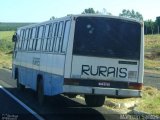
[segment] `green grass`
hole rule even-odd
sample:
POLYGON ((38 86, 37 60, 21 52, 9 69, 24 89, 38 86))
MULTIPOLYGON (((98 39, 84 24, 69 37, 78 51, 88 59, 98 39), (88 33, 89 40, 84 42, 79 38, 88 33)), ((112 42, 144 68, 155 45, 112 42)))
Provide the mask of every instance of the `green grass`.
MULTIPOLYGON (((146 112, 146 113, 160 116, 160 91, 157 89, 153 87, 148 86, 144 86, 142 90, 142 98, 131 98, 121 99, 107 98, 106 100, 116 103, 130 103, 132 101, 138 101, 138 102, 135 108, 134 109, 135 109, 142 112, 146 112)), ((133 109, 132 108, 117 108, 113 106, 112 108, 112 106, 108 106, 109 108, 114 110, 117 111, 125 111, 129 112, 133 109)))
POLYGON ((138 110, 146 112, 151 114, 155 114, 160 116, 160 91, 158 89, 151 87, 147 86, 143 88, 143 96, 140 103, 137 108, 138 110))
POLYGON ((160 73, 160 35, 145 35, 145 40, 144 38, 145 42, 145 54, 144 67, 146 71, 150 71, 152 73, 160 73))
POLYGON ((144 63, 145 69, 156 70, 160 70, 160 61, 154 60, 145 59, 144 63))
POLYGON ((157 50, 155 51, 160 51, 160 35, 145 35, 145 50, 148 51, 152 51, 157 50))
POLYGON ((1 67, 6 68, 11 68, 12 66, 12 55, 11 54, 7 54, 0 52, 0 68, 3 68, 1 67))
POLYGON ((14 31, 0 31, 0 52, 6 53, 13 50, 13 46, 12 37, 14 33, 14 31))
POLYGON ((12 55, 7 53, 9 53, 9 52, 13 50, 13 46, 12 37, 14 33, 14 31, 0 31, 0 67, 4 67, 11 68, 12 62, 12 55))
POLYGON ((12 39, 12 37, 15 32, 16 31, 0 31, 0 39, 3 40, 11 41, 12 39))

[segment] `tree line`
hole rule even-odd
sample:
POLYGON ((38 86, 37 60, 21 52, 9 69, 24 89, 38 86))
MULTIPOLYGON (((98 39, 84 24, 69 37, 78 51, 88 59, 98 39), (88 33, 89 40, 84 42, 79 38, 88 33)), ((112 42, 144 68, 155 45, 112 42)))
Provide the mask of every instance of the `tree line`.
POLYGON ((156 20, 154 21, 150 20, 152 19, 145 21, 144 22, 144 33, 147 34, 159 34, 160 32, 160 17, 156 17, 156 20))
POLYGON ((32 23, 8 23, 0 22, 0 31, 14 31, 19 27, 26 26, 24 25, 34 24, 32 23))
MULTIPOLYGON (((144 21, 144 34, 159 34, 160 32, 160 17, 156 17, 156 19, 157 20, 153 21, 151 19, 144 21)), ((140 15, 140 13, 133 10, 129 10, 123 9, 121 13, 120 12, 119 16, 130 18, 136 19, 140 21, 143 21, 143 17, 141 13, 140 15)), ((103 12, 96 11, 92 8, 88 8, 86 9, 81 13, 84 14, 98 14, 113 15, 110 13, 106 11, 108 10, 104 9, 101 11, 103 12)))

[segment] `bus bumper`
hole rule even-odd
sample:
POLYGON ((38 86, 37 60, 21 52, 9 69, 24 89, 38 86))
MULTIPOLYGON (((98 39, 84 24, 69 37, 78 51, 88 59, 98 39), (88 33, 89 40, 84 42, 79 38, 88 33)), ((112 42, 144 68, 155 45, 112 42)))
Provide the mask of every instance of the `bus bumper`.
POLYGON ((132 97, 141 97, 142 95, 141 90, 125 89, 109 88, 92 87, 80 86, 68 85, 64 85, 63 88, 63 92, 66 93, 84 94, 102 95, 113 97, 118 97, 116 98, 121 97, 127 98, 132 97))

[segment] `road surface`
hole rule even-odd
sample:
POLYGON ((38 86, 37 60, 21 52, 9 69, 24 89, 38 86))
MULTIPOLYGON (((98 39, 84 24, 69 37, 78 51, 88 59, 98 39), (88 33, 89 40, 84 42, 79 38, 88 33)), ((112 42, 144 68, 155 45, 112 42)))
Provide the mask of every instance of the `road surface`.
POLYGON ((159 75, 157 74, 145 73, 144 78, 144 85, 146 86, 150 86, 158 88, 160 91, 160 73, 159 75))
MULTIPOLYGON (((25 89, 24 91, 20 91, 16 89, 16 81, 12 79, 11 78, 11 71, 2 69, 0 69, 0 85, 2 86, 13 95, 17 98, 43 118, 49 120, 118 120, 120 119, 120 115, 113 111, 105 108, 103 107, 98 107, 92 108, 85 105, 84 101, 76 98, 72 99, 70 99, 64 96, 60 95, 59 95, 52 97, 48 97, 43 107, 39 105, 38 104, 35 92, 29 89, 25 89)), ((13 112, 13 115, 17 115, 18 113, 22 116, 19 116, 22 117, 26 114, 29 116, 28 119, 34 119, 34 116, 29 113, 11 98, 5 93, 1 90, 0 91, 0 104, 1 106, 2 103, 3 107, 0 106, 0 111, 1 117, 3 114, 9 114, 13 112)))

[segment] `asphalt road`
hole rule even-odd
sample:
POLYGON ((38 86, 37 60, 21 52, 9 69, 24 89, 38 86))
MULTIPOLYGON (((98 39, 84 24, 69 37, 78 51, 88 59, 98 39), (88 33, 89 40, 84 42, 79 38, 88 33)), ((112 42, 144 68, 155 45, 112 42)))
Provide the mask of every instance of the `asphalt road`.
MULTIPOLYGON (((47 97, 45 104, 42 106, 38 105, 36 96, 34 91, 33 91, 29 89, 28 88, 23 91, 20 91, 16 89, 16 81, 11 78, 11 71, 2 69, 0 69, 0 85, 2 86, 17 98, 45 119, 50 120, 118 120, 120 119, 120 115, 115 112, 110 110, 103 107, 98 107, 92 108, 85 105, 84 101, 76 98, 72 99, 70 99, 62 95, 58 95, 53 97, 47 97)), ((37 119, 29 113, 17 103, 4 93, 5 92, 0 91, 0 105, 3 105, 3 107, 0 106, 0 114, 4 115, 6 112, 6 114, 11 112, 11 114, 15 112, 15 114, 20 114, 20 117, 27 115, 30 117, 24 117, 28 120, 37 119)))
POLYGON ((18 120, 16 119, 30 120, 34 120, 37 118, 35 117, 24 108, 13 99, 9 96, 1 89, 0 90, 0 119, 4 120, 11 119, 9 120, 13 119, 18 120))

